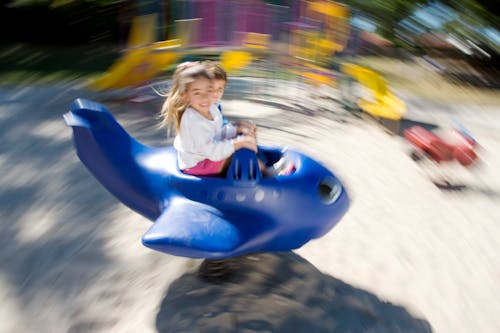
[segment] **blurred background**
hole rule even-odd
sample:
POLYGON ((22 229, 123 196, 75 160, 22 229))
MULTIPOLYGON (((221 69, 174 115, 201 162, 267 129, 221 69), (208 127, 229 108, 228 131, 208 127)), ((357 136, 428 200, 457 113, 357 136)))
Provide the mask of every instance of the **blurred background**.
POLYGON ((281 71, 320 83, 331 83, 331 71, 340 63, 353 60, 381 72, 389 81, 409 86, 408 80, 385 67, 390 60, 410 62, 430 68, 437 74, 450 82, 498 89, 500 40, 498 11, 495 1, 488 0, 408 1, 401 0, 381 1, 313 1, 213 0, 193 1, 155 0, 14 0, 1 2, 0 9, 0 79, 4 82, 13 82, 83 79, 98 80, 91 85, 100 90, 120 88, 124 86, 139 86, 162 75, 168 75, 173 65, 187 59, 213 57, 223 57, 232 74, 246 75, 244 69, 261 61, 259 74, 281 71), (133 71, 144 71, 142 75, 123 81, 124 73, 133 71), (114 65, 110 72, 116 76, 104 82, 97 79, 114 65))
POLYGON ((404 1, 254 0, 5 0, 0 2, 0 325, 1 332, 192 332, 195 326, 206 332, 500 332, 499 246, 500 170, 499 17, 497 0, 404 1), (346 185, 353 200, 348 213, 330 233, 292 252, 244 257, 239 276, 225 284, 209 284, 199 279, 195 272, 201 261, 158 253, 143 247, 139 239, 151 223, 122 205, 94 179, 75 154, 71 134, 62 117, 75 97, 89 98, 104 104, 132 136, 153 147, 171 144, 172 136, 158 126, 157 116, 173 70, 181 62, 200 59, 219 60, 230 74, 224 99, 224 114, 230 120, 244 118, 256 121, 261 143, 293 146, 331 167, 346 185), (432 130, 448 124, 457 117, 477 138, 480 169, 450 168, 447 175, 458 179, 456 185, 443 189, 435 187, 430 178, 445 172, 444 167, 429 175, 411 157, 402 131, 417 124, 432 130), (366 120, 374 118, 386 131, 366 120))

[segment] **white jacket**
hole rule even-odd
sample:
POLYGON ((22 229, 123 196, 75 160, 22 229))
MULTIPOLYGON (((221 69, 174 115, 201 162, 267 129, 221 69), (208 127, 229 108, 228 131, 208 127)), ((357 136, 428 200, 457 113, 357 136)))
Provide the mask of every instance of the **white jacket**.
POLYGON ((234 152, 234 146, 232 140, 236 135, 236 127, 230 124, 224 126, 222 115, 215 105, 211 105, 210 110, 213 120, 208 120, 191 107, 188 107, 181 118, 180 129, 174 141, 174 146, 178 153, 178 162, 180 170, 193 167, 203 160, 208 159, 214 161, 219 161, 231 156, 234 152))

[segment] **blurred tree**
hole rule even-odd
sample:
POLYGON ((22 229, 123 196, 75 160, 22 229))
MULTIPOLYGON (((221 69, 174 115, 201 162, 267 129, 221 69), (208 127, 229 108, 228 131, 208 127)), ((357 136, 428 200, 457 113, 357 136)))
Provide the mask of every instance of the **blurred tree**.
POLYGON ((500 16, 499 11, 498 0, 441 0, 442 3, 456 10, 460 13, 462 17, 473 16, 477 17, 481 19, 485 25, 490 25, 498 29, 500 28, 500 16))
POLYGON ((492 1, 488 0, 442 0, 441 2, 451 9, 455 14, 452 19, 446 22, 441 28, 443 32, 451 34, 456 40, 462 43, 467 44, 474 49, 474 45, 483 50, 488 49, 488 53, 493 53, 500 54, 500 46, 497 39, 493 38, 487 32, 494 34, 494 30, 499 28, 498 6, 495 6, 492 1))
POLYGON ((416 9, 418 4, 424 4, 429 2, 429 0, 375 0, 371 1, 361 0, 345 0, 344 2, 356 10, 360 11, 371 20, 377 24, 377 32, 392 41, 394 41, 396 34, 395 30, 399 22, 410 15, 416 9))
POLYGON ((479 18, 483 21, 482 26, 489 25, 498 29, 500 20, 499 19, 498 0, 443 0, 439 1, 427 0, 375 0, 371 1, 361 0, 344 0, 344 2, 356 10, 360 11, 371 20, 377 24, 377 32, 395 43, 396 39, 396 29, 400 21, 412 14, 414 10, 421 6, 437 2, 447 5, 456 10, 464 21, 471 20, 475 17, 479 18))
MULTIPOLYGON (((42 34, 37 29, 64 33, 64 29, 58 30, 62 27, 72 27, 79 26, 77 34, 84 33, 86 29, 96 35, 99 27, 100 31, 106 30, 115 35, 117 34, 111 31, 116 29, 113 25, 117 25, 116 21, 120 20, 115 12, 131 0, 9 0, 0 2, 0 20, 8 21, 10 25, 14 20, 9 18, 7 13, 16 15, 17 21, 26 13, 26 18, 38 24, 31 32, 35 34, 42 34), (42 26, 43 19, 41 15, 45 15, 45 22, 57 26, 57 29, 48 30, 42 26), (36 18, 33 12, 41 14, 36 18)), ((413 13, 418 7, 435 2, 439 2, 447 5, 459 12, 463 21, 471 20, 472 17, 478 17, 483 21, 482 26, 489 25, 498 29, 500 25, 498 10, 498 0, 442 0, 438 1, 428 0, 338 0, 350 6, 354 11, 358 11, 377 24, 377 32, 388 39, 397 43, 396 32, 399 22, 413 13)), ((292 0, 263 0, 268 3, 279 5, 291 5, 297 3, 292 0)), ((142 3, 151 2, 151 0, 133 0, 142 3)), ((0 22, 0 26, 5 29, 7 25, 0 22)), ((169 2, 168 0, 156 0, 152 2, 159 1, 169 2)), ((454 22, 448 27, 457 26, 454 22)), ((21 30, 27 28, 18 26, 21 30)))

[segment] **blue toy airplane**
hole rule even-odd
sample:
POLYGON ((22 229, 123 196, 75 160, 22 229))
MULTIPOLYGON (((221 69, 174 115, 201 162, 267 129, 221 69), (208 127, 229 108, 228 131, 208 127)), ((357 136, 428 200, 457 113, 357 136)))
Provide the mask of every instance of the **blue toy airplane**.
POLYGON ((259 170, 255 153, 246 149, 238 150, 234 156, 226 177, 198 177, 182 173, 177 166, 177 155, 174 147, 158 148, 143 145, 130 136, 116 121, 108 110, 99 103, 83 99, 76 99, 72 104, 69 112, 64 115, 65 122, 73 128, 74 142, 79 158, 103 186, 127 206, 155 222, 141 238, 144 245, 158 251, 179 256, 195 258, 219 259, 259 252, 282 251, 298 248, 313 238, 321 237, 337 224, 348 209, 349 199, 342 185, 333 173, 314 160, 296 151, 259 146, 271 164, 281 159, 295 163, 295 171, 288 176, 263 177, 259 170))

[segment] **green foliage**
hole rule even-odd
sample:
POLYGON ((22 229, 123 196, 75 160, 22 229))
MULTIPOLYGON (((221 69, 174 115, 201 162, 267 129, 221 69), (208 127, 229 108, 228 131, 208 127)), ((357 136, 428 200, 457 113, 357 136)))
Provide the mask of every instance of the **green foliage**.
MULTIPOLYGON (((490 45, 491 48, 498 49, 498 45, 492 45, 490 40, 488 40, 478 32, 477 27, 494 27, 499 29, 499 18, 497 9, 497 5, 498 0, 441 0, 439 2, 452 8, 459 14, 459 18, 450 22, 445 25, 443 30, 447 32, 451 32, 460 37, 482 42, 490 45)), ((374 22, 377 26, 377 32, 388 39, 392 41, 395 45, 409 49, 410 45, 397 38, 396 31, 399 22, 413 13, 419 6, 423 6, 435 2, 431 0, 375 0, 371 1, 361 0, 346 0, 345 3, 351 6, 354 11, 360 12, 374 22)))
POLYGON ((403 0, 375 0, 371 1, 361 0, 348 0, 344 2, 353 8, 353 9, 361 12, 375 22, 378 28, 378 33, 392 41, 395 41, 395 28, 400 21, 411 14, 416 8, 418 4, 423 4, 428 2, 428 0, 415 0, 411 1, 403 0))
POLYGON ((477 22, 478 18, 482 23, 484 25, 490 25, 500 30, 500 19, 498 13, 498 0, 485 0, 442 0, 441 2, 458 11, 464 19, 471 18, 477 22))

